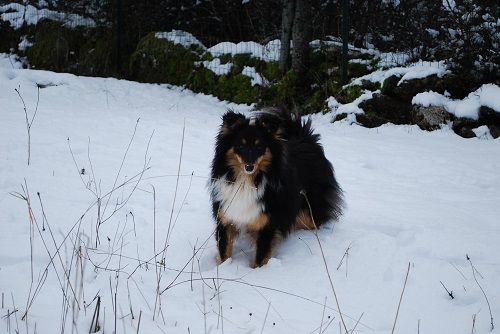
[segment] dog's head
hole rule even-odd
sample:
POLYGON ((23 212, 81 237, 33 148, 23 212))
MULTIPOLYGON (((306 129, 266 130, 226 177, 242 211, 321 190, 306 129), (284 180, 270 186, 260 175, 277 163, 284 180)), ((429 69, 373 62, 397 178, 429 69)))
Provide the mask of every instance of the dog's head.
POLYGON ((274 125, 269 122, 265 122, 258 118, 247 118, 241 114, 230 111, 223 116, 223 122, 220 133, 221 139, 227 141, 226 161, 236 174, 244 173, 249 175, 253 175, 262 172, 266 172, 273 159, 272 148, 275 144, 275 136, 276 130, 274 125))

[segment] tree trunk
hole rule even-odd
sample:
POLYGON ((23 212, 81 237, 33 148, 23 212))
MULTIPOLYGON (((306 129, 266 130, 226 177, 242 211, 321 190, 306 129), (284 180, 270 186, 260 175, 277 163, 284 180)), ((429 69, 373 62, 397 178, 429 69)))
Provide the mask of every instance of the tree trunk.
POLYGON ((279 58, 279 68, 281 75, 284 75, 288 70, 290 66, 290 43, 292 36, 292 29, 294 21, 295 13, 295 0, 283 0, 282 24, 281 35, 280 60, 279 58))
POLYGON ((308 45, 311 39, 311 35, 312 31, 311 26, 311 5, 310 0, 296 0, 295 15, 292 32, 293 41, 292 58, 292 69, 299 73, 305 72, 307 63, 307 57, 308 45))

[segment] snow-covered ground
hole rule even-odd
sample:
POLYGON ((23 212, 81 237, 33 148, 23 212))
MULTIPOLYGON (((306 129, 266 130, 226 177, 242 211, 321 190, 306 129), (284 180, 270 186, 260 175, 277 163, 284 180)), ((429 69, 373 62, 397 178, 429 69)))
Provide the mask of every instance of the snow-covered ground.
MULTIPOLYGON (((292 235, 278 247, 269 264, 256 270, 249 267, 252 249, 245 241, 238 242, 234 258, 218 267, 209 200, 206 186, 215 135, 223 112, 229 107, 246 113, 250 107, 233 105, 174 87, 19 69, 19 64, 0 55, 0 257, 1 331, 8 333, 52 333, 59 332, 88 333, 100 296, 99 325, 103 333, 181 333, 338 333, 341 320, 314 233, 305 231, 292 235), (37 84, 41 86, 40 101, 30 129, 30 166, 28 160, 28 138, 23 104, 14 89, 18 88, 27 108, 29 123, 36 108, 37 84), (32 212, 21 197, 28 195, 32 212), (161 252, 169 235, 166 252, 161 252)), ((318 232, 347 329, 362 333, 388 333, 392 330, 409 263, 410 269, 396 325, 395 333, 488 333, 491 326, 489 308, 481 287, 488 299, 495 322, 500 321, 500 140, 463 139, 449 130, 425 132, 413 126, 384 126, 372 130, 345 123, 331 124, 331 115, 315 115, 312 122, 322 138, 326 154, 335 167, 348 207, 340 221, 318 232), (452 300, 442 285, 454 294, 452 300)))

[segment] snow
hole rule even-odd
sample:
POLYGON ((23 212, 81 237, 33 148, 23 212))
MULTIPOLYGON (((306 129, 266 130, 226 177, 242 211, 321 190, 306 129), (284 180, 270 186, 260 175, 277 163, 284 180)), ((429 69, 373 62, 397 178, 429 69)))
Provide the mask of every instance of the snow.
POLYGON ((475 134, 477 138, 489 140, 493 139, 493 138, 488 127, 489 126, 484 125, 477 128, 471 130, 475 133, 475 134))
POLYGON ((0 53, 0 69, 2 69, 2 74, 12 73, 13 76, 13 72, 12 72, 7 69, 18 69, 22 68, 22 64, 19 60, 15 55, 10 55, 2 53, 0 53))
POLYGON ((264 45, 252 41, 235 43, 229 42, 222 42, 215 45, 209 48, 208 50, 211 54, 215 56, 219 56, 225 54, 237 55, 238 54, 250 54, 252 57, 266 61, 279 61, 280 44, 280 40, 273 40, 264 45))
POLYGON ((205 61, 201 62, 205 68, 209 69, 217 75, 225 75, 229 73, 230 72, 233 65, 232 63, 228 63, 222 64, 221 63, 219 58, 214 58, 213 60, 209 61, 205 61))
POLYGON ((362 102, 371 99, 373 95, 381 92, 378 90, 374 92, 366 91, 353 101, 346 104, 342 104, 336 100, 333 96, 328 98, 327 101, 328 107, 332 114, 334 116, 342 114, 363 114, 364 112, 359 106, 362 102))
POLYGON ((173 30, 169 32, 159 32, 155 33, 155 37, 159 39, 165 39, 175 44, 178 44, 189 48, 191 45, 195 45, 201 47, 204 51, 206 48, 199 40, 190 33, 185 31, 179 30, 173 30))
POLYGON ((442 61, 438 62, 429 62, 417 62, 404 67, 400 66, 387 69, 378 70, 364 76, 356 78, 349 85, 361 85, 363 80, 365 80, 382 84, 388 78, 394 75, 402 77, 397 84, 399 85, 405 81, 424 78, 433 75, 437 75, 438 77, 442 77, 449 72, 446 66, 442 61))
POLYGON ((21 42, 19 43, 18 48, 21 51, 25 51, 25 50, 33 45, 34 44, 28 41, 27 36, 22 36, 21 38, 21 42))
MULTIPOLYGON (((117 333, 318 333, 320 327, 328 333, 337 333, 340 319, 316 239, 311 231, 299 231, 280 244, 266 267, 250 269, 252 247, 244 240, 237 242, 233 258, 216 267, 216 250, 207 185, 215 136, 226 108, 246 113, 250 109, 167 85, 140 84, 123 80, 85 77, 19 68, 20 64, 0 54, 0 293, 5 296, 0 327, 6 332, 9 321, 12 332, 60 333, 62 321, 66 332, 88 333, 99 294, 101 332, 113 333, 116 315, 117 333), (37 102, 36 84, 42 84, 38 109, 31 128, 31 162, 27 165, 27 135, 23 106, 14 89, 19 88, 31 119, 37 102), (33 300, 26 321, 20 320, 38 283, 42 282, 33 300), (24 191, 30 193, 31 216, 25 201, 13 196, 24 191), (165 261, 160 251, 169 232, 165 261), (158 286, 161 291, 161 311, 155 301, 158 286), (96 224, 100 220, 99 242, 96 247, 96 224), (70 304, 64 309, 63 290, 70 304), (20 311, 4 317, 15 308, 20 311), (95 193, 102 199, 98 206, 95 193)), ((410 270, 396 326, 396 333, 415 333, 418 324, 422 333, 469 333, 475 316, 475 333, 488 333, 490 328, 489 310, 466 257, 470 256, 479 283, 488 297, 496 321, 500 312, 500 243, 500 205, 500 140, 463 139, 447 129, 427 133, 414 126, 386 125, 373 130, 340 122, 331 124, 332 114, 312 116, 314 129, 321 135, 326 156, 331 160, 348 206, 340 222, 322 228, 318 233, 348 330, 361 318, 355 330, 365 333, 390 333, 409 262, 410 270), (440 282, 453 292, 455 299, 450 298, 440 282)), ((498 326, 490 333, 499 333, 498 326)))
POLYGON ((166 39, 174 43, 189 47, 191 45, 196 45, 209 52, 216 57, 226 54, 234 55, 243 54, 248 54, 252 57, 266 61, 279 61, 280 45, 280 40, 271 40, 265 46, 253 41, 249 41, 236 43, 230 42, 221 42, 207 49, 199 40, 190 33, 180 30, 173 30, 170 32, 157 32, 155 36, 158 38, 166 39))
POLYGON ((25 23, 28 25, 36 25, 40 19, 48 19, 53 21, 64 22, 64 26, 72 27, 81 26, 86 26, 91 27, 95 26, 94 20, 76 14, 64 13, 50 10, 45 8, 39 9, 31 5, 24 5, 16 3, 11 3, 6 5, 0 6, 0 19, 9 22, 14 29, 20 29, 25 23))
POLYGON ((243 67, 242 74, 243 74, 250 77, 252 86, 257 85, 263 86, 264 84, 264 80, 262 76, 258 73, 254 67, 246 66, 243 67))
POLYGON ((442 106, 450 113, 458 117, 462 117, 474 119, 479 119, 479 111, 481 106, 486 106, 500 113, 500 87, 494 84, 485 84, 475 91, 470 93, 467 97, 461 100, 455 100, 438 93, 431 91, 420 93, 413 97, 412 104, 421 105, 425 107, 432 106, 442 106))

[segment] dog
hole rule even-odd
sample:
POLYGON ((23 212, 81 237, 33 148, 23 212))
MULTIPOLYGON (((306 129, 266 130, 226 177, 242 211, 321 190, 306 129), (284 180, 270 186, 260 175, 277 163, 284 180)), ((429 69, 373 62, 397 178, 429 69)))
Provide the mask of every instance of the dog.
POLYGON ((233 242, 240 232, 249 233, 255 242, 256 248, 255 256, 251 265, 253 268, 262 266, 268 262, 276 245, 292 231, 296 229, 307 229, 312 230, 331 220, 337 220, 342 213, 343 203, 342 191, 335 178, 333 167, 324 154, 323 148, 319 143, 320 136, 313 132, 310 118, 305 121, 284 112, 261 112, 250 118, 230 110, 223 115, 221 127, 217 136, 209 186, 211 196, 213 217, 216 222, 215 236, 217 243, 219 264, 232 256, 233 242))

